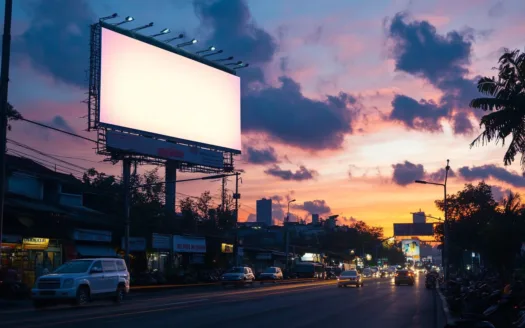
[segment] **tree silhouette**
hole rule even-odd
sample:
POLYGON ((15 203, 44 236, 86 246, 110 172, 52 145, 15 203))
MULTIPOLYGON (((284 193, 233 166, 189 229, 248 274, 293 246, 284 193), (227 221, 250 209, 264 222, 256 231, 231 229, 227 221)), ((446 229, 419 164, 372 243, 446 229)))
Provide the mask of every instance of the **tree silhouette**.
POLYGON ((518 50, 511 51, 505 48, 505 52, 499 59, 499 73, 497 78, 493 77, 484 77, 479 80, 477 85, 478 91, 490 97, 472 99, 470 107, 492 112, 481 117, 480 126, 485 130, 471 143, 471 147, 476 145, 489 143, 494 140, 497 143, 501 141, 504 146, 506 138, 510 136, 511 140, 507 150, 504 156, 504 164, 509 165, 513 162, 517 154, 521 152, 521 166, 525 169, 525 57, 525 53, 522 53, 518 50))
POLYGON ((23 116, 9 103, 8 102, 7 109, 7 128, 10 132, 12 128, 10 122, 19 120, 23 119, 23 116))

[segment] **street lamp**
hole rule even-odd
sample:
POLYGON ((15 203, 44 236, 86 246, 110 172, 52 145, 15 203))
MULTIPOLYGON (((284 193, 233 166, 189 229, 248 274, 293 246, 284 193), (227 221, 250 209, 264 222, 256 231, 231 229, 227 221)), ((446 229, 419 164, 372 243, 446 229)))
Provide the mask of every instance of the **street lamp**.
POLYGON ((290 207, 290 205, 291 203, 296 201, 296 199, 293 199, 289 201, 288 200, 287 218, 286 216, 285 225, 285 238, 286 242, 285 246, 286 258, 286 265, 285 267, 287 272, 288 272, 289 266, 289 243, 290 239, 289 232, 289 228, 287 223, 289 223, 290 207))
POLYGON ((422 180, 415 180, 415 183, 424 184, 428 184, 440 186, 444 187, 444 240, 445 260, 444 258, 445 279, 448 280, 449 276, 449 254, 450 256, 449 249, 449 225, 447 201, 447 185, 448 173, 450 169, 448 158, 447 160, 447 164, 445 168, 445 174, 444 183, 440 183, 430 182, 422 180))

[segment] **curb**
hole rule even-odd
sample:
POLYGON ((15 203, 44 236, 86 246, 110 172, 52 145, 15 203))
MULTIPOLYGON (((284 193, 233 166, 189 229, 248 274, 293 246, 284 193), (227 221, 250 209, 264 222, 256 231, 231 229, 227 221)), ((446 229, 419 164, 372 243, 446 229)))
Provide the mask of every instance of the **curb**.
POLYGON ((451 313, 447 303, 446 299, 441 291, 440 285, 437 285, 437 286, 436 290, 442 302, 442 309, 446 319, 448 325, 454 325, 456 321, 455 320, 451 313))

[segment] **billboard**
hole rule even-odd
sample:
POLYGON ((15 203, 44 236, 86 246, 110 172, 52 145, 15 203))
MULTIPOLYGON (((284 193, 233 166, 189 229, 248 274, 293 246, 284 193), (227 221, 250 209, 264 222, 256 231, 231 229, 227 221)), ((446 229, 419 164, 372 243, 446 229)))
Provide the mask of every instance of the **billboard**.
POLYGON ((205 149, 167 142, 151 138, 113 131, 106 131, 106 147, 109 149, 123 150, 129 153, 135 154, 139 154, 176 161, 180 161, 200 165, 222 169, 224 165, 223 153, 205 149))
POLYGON ((394 225, 394 236, 434 236, 434 227, 432 223, 399 223, 394 225))
POLYGON ((409 240, 402 240, 402 250, 404 254, 406 257, 410 257, 414 260, 419 260, 420 258, 420 244, 419 240, 411 239, 407 239, 409 240))
POLYGON ((154 39, 136 34, 101 22, 99 100, 98 107, 98 124, 103 127, 127 131, 143 135, 237 153, 241 151, 240 82, 240 78, 232 71, 216 68, 183 55, 183 52, 154 39))

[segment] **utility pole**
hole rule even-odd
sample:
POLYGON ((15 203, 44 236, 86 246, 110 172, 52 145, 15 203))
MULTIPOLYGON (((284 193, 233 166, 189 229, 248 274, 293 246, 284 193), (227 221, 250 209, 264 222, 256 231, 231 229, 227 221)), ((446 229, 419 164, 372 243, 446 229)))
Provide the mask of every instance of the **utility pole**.
MULTIPOLYGON (((235 174, 236 180, 235 193, 233 198, 235 199, 235 213, 234 222, 235 220, 234 226, 235 230, 234 251, 235 262, 236 266, 240 266, 240 260, 238 250, 239 246, 238 225, 238 213, 239 207, 238 202, 240 198, 239 189, 240 172, 236 172, 235 174)), ((224 190, 224 184, 223 182, 223 192, 224 190)))
POLYGON ((125 247, 125 260, 129 269, 130 263, 130 258, 129 256, 130 252, 129 248, 130 230, 130 218, 131 196, 131 188, 130 184, 131 174, 131 161, 128 157, 123 160, 123 173, 124 195, 124 209, 125 243, 124 241, 125 247))
POLYGON ((221 200, 222 198, 221 204, 222 212, 225 212, 226 210, 225 203, 226 197, 225 193, 226 189, 226 177, 223 177, 222 179, 222 183, 221 200))
POLYGON ((450 250, 449 245, 450 247, 449 222, 447 212, 448 212, 447 195, 447 185, 448 173, 450 169, 448 158, 447 163, 445 170, 445 180, 443 185, 444 187, 444 238, 445 246, 444 244, 445 252, 445 278, 448 282, 449 277, 450 265, 450 250))
POLYGON ((8 105, 8 94, 9 72, 10 57, 11 37, 11 30, 12 12, 13 0, 5 0, 4 31, 2 45, 2 58, 0 76, 0 268, 2 267, 1 254, 3 234, 4 205, 5 197, 5 190, 7 186, 6 182, 7 180, 5 172, 6 160, 7 119, 8 105))

